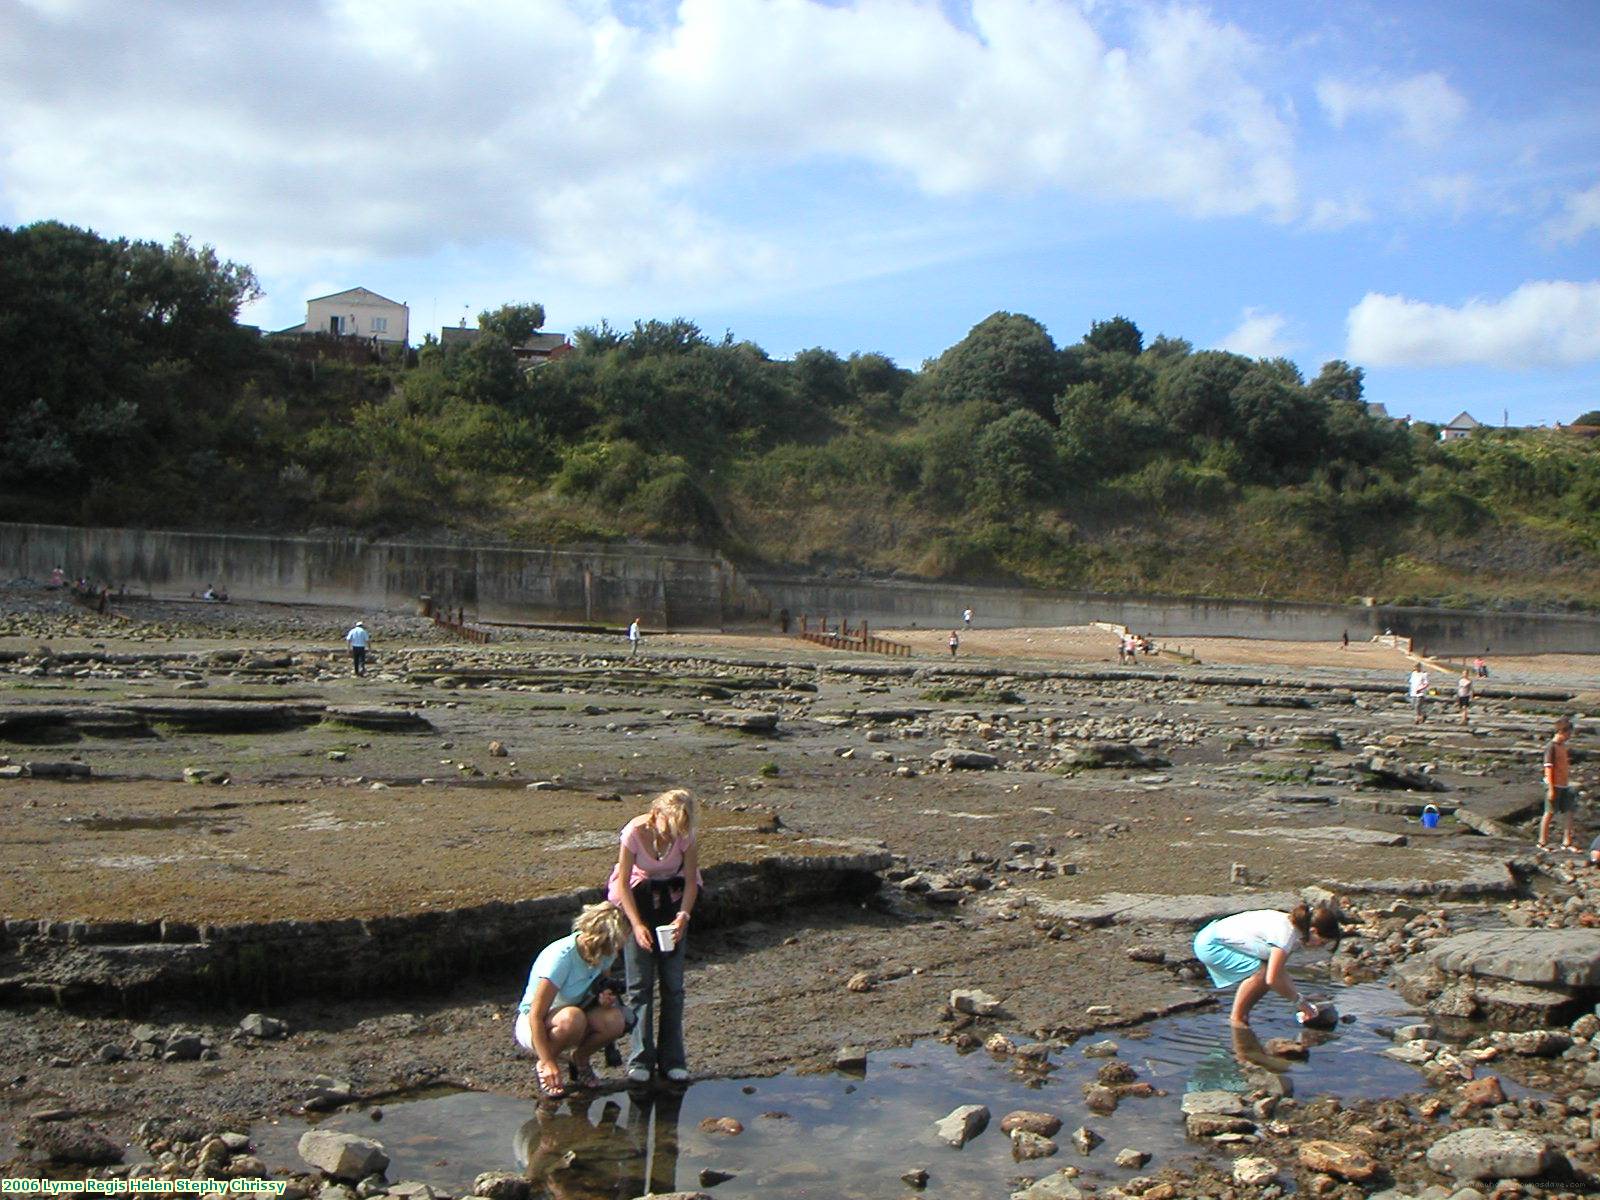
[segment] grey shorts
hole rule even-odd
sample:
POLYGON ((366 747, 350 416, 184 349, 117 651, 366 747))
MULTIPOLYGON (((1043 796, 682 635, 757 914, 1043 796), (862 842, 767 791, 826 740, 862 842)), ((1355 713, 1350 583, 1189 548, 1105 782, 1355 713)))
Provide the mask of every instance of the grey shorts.
POLYGON ((1555 788, 1553 795, 1547 791, 1545 803, 1545 812, 1552 814, 1564 814, 1573 812, 1576 807, 1577 796, 1575 787, 1569 785, 1555 788))

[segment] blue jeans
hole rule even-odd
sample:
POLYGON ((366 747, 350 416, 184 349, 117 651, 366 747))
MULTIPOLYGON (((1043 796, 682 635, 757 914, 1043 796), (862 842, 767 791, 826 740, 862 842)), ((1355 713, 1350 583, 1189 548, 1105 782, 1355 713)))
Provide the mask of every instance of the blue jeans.
POLYGON ((626 1003, 634 1017, 633 1050, 628 1061, 629 1068, 641 1066, 662 1071, 687 1067, 683 1031, 684 989, 684 949, 681 941, 670 954, 642 950, 630 933, 624 951, 627 996, 626 1003), (660 995, 658 1010, 655 993, 658 980, 660 995))

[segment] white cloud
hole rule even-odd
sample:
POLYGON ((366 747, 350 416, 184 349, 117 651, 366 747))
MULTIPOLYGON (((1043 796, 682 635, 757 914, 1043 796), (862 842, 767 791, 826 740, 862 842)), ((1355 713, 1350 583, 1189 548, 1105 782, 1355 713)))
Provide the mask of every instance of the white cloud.
POLYGON ((1322 198, 1314 203, 1306 219, 1307 227, 1320 231, 1335 231, 1355 224, 1370 221, 1374 216, 1366 202, 1358 197, 1347 197, 1343 199, 1322 198))
POLYGON ((1419 181, 1422 192, 1433 204, 1452 210, 1457 216, 1464 214, 1478 201, 1480 188, 1476 180, 1468 173, 1456 173, 1444 175, 1427 176, 1419 181))
POLYGON ((1256 308, 1245 308, 1239 325, 1218 342, 1217 348, 1254 358, 1269 358, 1287 356, 1292 345, 1282 335, 1287 322, 1284 316, 1256 308))
POLYGON ((1431 146, 1442 144, 1467 113, 1467 100, 1438 72, 1429 72, 1401 80, 1366 82, 1361 83, 1329 78, 1319 82, 1316 89, 1318 99, 1332 126, 1341 129, 1353 119, 1364 118, 1393 122, 1401 136, 1420 145, 1431 146))
POLYGON ((1432 304, 1395 295, 1369 293, 1347 314, 1347 359, 1370 366, 1447 366, 1472 364, 1506 368, 1569 366, 1600 360, 1600 282, 1538 281, 1526 283, 1500 300, 1473 299, 1458 307, 1432 304))
POLYGON ((1547 243, 1553 245, 1575 242, 1591 231, 1600 229, 1600 183, 1584 191, 1570 194, 1563 201, 1563 212, 1545 223, 1542 232, 1547 243))
POLYGON ((1144 11, 1118 45, 1094 25, 1099 12, 1049 0, 972 0, 969 30, 950 23, 938 5, 911 0, 860 0, 846 7, 812 0, 683 0, 640 19, 625 0, 482 0, 456 7, 425 0, 307 0, 285 5, 132 5, 115 0, 0 7, 0 202, 23 220, 54 217, 120 234, 163 238, 182 230, 279 277, 333 274, 340 263, 491 246, 591 286, 648 279, 685 285, 785 277, 811 252, 804 230, 763 225, 754 205, 724 200, 731 185, 759 195, 765 180, 818 168, 865 166, 876 187, 929 196, 1065 192, 1163 203, 1187 214, 1289 216, 1296 202, 1290 130, 1254 80, 1258 53, 1242 32, 1190 7, 1144 11))

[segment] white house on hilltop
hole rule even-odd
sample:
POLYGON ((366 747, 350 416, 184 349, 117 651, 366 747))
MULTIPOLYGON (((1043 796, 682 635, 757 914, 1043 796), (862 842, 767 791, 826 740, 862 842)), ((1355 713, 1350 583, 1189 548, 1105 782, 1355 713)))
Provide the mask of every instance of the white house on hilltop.
POLYGON ((407 305, 393 301, 365 288, 358 287, 307 301, 307 318, 303 324, 279 331, 283 335, 324 333, 336 336, 369 339, 384 343, 407 344, 409 340, 409 309, 407 305))
POLYGON ((1464 411, 1440 429, 1439 436, 1441 441, 1449 441, 1464 437, 1481 427, 1481 423, 1474 418, 1464 411))

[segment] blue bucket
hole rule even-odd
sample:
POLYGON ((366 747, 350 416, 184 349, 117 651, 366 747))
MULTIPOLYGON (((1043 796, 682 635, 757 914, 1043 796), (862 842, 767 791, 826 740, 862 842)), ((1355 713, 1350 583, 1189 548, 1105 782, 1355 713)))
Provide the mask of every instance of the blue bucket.
POLYGON ((1440 819, 1440 811, 1435 805, 1429 804, 1424 809, 1421 815, 1422 825, 1426 828, 1432 829, 1438 826, 1440 819))

